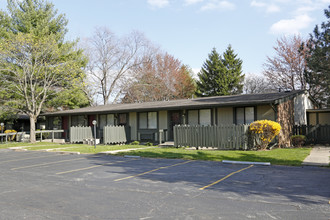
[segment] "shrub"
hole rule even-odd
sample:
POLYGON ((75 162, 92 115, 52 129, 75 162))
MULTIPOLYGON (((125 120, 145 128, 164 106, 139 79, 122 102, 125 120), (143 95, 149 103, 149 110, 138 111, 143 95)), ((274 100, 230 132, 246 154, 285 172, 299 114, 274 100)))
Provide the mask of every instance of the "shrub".
MULTIPOLYGON (((9 139, 8 137, 9 141, 13 141, 16 135, 17 134, 15 134, 7 136, 9 137, 9 139)), ((4 133, 17 133, 17 131, 15 130, 8 130, 4 131, 4 133)))
POLYGON ((149 146, 153 146, 153 143, 149 142, 148 142, 144 145, 149 146))
POLYGON ((139 145, 141 143, 138 141, 134 141, 129 144, 133 145, 139 145))
MULTIPOLYGON (((42 137, 43 139, 47 139, 50 135, 50 133, 48 132, 44 132, 43 134, 42 132, 42 137)), ((36 133, 36 138, 39 139, 41 138, 41 133, 36 133)), ((39 129, 35 130, 38 131, 42 131, 39 129)))
POLYGON ((260 149, 265 150, 268 145, 279 133, 281 129, 281 127, 279 123, 273 121, 267 120, 260 120, 254 122, 250 124, 249 130, 252 137, 255 140, 257 149, 260 149))
POLYGON ((305 144, 306 138, 306 136, 302 135, 293 135, 292 137, 291 135, 291 140, 294 147, 301 147, 305 144))

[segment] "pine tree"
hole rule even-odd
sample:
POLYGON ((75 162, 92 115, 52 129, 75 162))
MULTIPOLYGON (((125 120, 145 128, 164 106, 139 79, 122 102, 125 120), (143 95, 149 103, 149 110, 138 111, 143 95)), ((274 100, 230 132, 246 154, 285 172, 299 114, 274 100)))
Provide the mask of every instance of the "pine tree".
POLYGON ((237 59, 237 54, 235 54, 233 49, 232 49, 231 45, 229 45, 225 52, 224 51, 222 62, 225 67, 226 73, 225 77, 219 79, 223 81, 225 78, 225 82, 228 83, 228 92, 226 92, 232 95, 239 94, 243 93, 243 88, 244 74, 242 74, 242 60, 238 58, 237 59))
POLYGON ((243 85, 244 75, 242 75, 242 62, 237 56, 234 52, 230 45, 229 45, 227 49, 223 54, 223 57, 218 54, 215 48, 212 50, 200 71, 198 74, 199 79, 197 82, 197 89, 196 96, 218 96, 238 94, 242 93, 243 89, 243 85))
POLYGON ((306 58, 307 63, 307 67, 305 70, 305 74, 306 80, 310 86, 309 92, 311 95, 318 103, 322 107, 330 107, 330 63, 329 59, 330 49, 330 6, 324 10, 325 15, 328 19, 327 22, 323 22, 321 25, 321 31, 317 25, 314 29, 313 34, 310 34, 310 38, 307 44, 307 48, 310 50, 306 58))

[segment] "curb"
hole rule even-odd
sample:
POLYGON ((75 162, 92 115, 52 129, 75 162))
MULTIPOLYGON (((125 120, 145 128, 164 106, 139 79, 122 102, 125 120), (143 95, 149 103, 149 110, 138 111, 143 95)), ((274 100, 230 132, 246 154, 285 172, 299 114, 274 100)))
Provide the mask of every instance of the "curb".
POLYGON ((253 165, 260 165, 269 166, 272 164, 269 162, 257 162, 241 161, 235 161, 227 160, 223 160, 222 163, 231 164, 238 164, 253 165))

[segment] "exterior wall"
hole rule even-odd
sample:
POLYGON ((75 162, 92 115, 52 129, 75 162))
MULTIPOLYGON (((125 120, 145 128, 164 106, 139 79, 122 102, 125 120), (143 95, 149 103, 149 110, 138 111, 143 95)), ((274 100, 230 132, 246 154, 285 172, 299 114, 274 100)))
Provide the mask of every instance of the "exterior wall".
POLYGON ((309 98, 308 94, 302 94, 294 98, 294 123, 297 124, 302 124, 306 125, 307 123, 307 118, 306 109, 314 109, 314 107, 315 107, 313 103, 309 98))
POLYGON ((129 115, 129 124, 131 131, 131 140, 138 140, 137 133, 137 113, 135 112, 130 112, 129 115))
POLYGON ((256 120, 270 120, 274 121, 276 120, 275 113, 273 109, 270 105, 264 105, 260 106, 257 106, 256 108, 257 112, 257 116, 256 120))
POLYGON ((218 113, 217 117, 218 119, 217 123, 218 125, 223 124, 234 124, 233 121, 233 111, 234 113, 233 107, 221 107, 223 108, 218 108, 217 111, 217 115, 218 113))
POLYGON ((277 121, 281 126, 282 128, 279 135, 278 136, 279 142, 279 146, 282 147, 290 147, 291 145, 291 140, 290 138, 292 134, 292 131, 294 123, 294 102, 293 100, 289 100, 279 104, 277 107, 277 121))

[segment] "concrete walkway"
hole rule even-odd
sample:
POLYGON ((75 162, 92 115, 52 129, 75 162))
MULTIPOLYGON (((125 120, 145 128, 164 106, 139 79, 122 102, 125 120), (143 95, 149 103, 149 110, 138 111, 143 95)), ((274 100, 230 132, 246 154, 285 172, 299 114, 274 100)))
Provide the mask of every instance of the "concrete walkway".
POLYGON ((315 146, 311 151, 309 156, 306 157, 302 164, 302 165, 306 165, 323 166, 328 166, 330 162, 330 147, 320 146, 315 146))
POLYGON ((158 148, 154 146, 152 147, 136 148, 125 149, 119 150, 114 150, 110 151, 100 152, 100 154, 115 154, 119 152, 125 152, 137 150, 152 148, 158 148))

